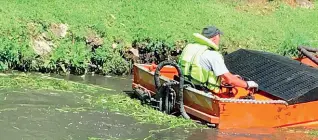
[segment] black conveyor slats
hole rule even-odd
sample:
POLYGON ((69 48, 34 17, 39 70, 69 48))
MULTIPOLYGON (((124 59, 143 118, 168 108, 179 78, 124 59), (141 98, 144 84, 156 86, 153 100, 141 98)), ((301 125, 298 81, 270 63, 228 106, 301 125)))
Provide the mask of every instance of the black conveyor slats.
POLYGON ((259 89, 284 100, 291 104, 301 103, 305 102, 318 100, 318 69, 310 67, 295 60, 282 56, 266 52, 251 50, 240 49, 236 51, 225 56, 225 62, 230 72, 240 75, 245 78, 251 80, 256 81, 259 85, 259 89))

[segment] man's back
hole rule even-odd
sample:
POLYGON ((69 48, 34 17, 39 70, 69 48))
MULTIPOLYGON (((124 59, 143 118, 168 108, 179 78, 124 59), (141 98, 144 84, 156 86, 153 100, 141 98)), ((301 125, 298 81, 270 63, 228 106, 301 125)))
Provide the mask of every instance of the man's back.
POLYGON ((200 57, 199 63, 204 69, 209 70, 214 72, 216 76, 219 76, 228 72, 229 72, 224 62, 224 60, 222 54, 216 51, 210 50, 206 50, 200 57))
POLYGON ((195 38, 196 42, 195 44, 188 44, 183 51, 180 58, 179 63, 184 75, 190 76, 203 84, 208 84, 209 89, 217 88, 220 84, 220 78, 224 83, 239 87, 248 88, 246 89, 254 88, 258 88, 258 84, 253 81, 245 81, 230 73, 225 64, 223 57, 221 53, 217 51, 212 50, 219 50, 218 44, 219 46, 220 37, 223 33, 217 28, 213 26, 208 26, 203 29, 201 34, 197 33, 193 34, 195 38))

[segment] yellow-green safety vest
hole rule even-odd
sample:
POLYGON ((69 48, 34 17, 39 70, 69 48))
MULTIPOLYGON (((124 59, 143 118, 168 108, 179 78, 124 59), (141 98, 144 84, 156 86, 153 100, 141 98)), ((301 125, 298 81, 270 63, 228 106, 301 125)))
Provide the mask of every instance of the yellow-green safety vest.
POLYGON ((203 86, 217 93, 220 89, 221 81, 219 77, 215 75, 213 71, 202 68, 199 63, 200 56, 207 50, 211 48, 211 46, 209 46, 200 42, 200 45, 199 43, 193 44, 188 44, 183 50, 178 62, 179 65, 185 78, 186 79, 190 81, 194 84, 203 86))

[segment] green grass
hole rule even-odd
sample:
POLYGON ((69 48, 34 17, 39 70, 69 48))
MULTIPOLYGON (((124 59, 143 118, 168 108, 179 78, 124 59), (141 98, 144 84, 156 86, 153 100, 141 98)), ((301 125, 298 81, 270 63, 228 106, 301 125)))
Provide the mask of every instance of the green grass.
POLYGON ((97 61, 96 64, 101 66, 101 70, 97 70, 104 74, 114 73, 117 74, 127 73, 129 64, 122 59, 118 50, 114 50, 110 47, 113 42, 120 42, 120 46, 119 50, 131 45, 134 40, 141 41, 148 38, 154 41, 159 40, 168 44, 173 48, 176 41, 185 40, 192 42, 192 33, 196 32, 200 32, 203 27, 207 25, 217 25, 224 33, 222 40, 222 46, 229 47, 231 51, 241 48, 261 50, 287 55, 293 56, 297 54, 296 47, 299 45, 307 45, 318 46, 318 27, 316 24, 318 21, 318 9, 311 9, 293 8, 276 0, 264 6, 253 7, 240 2, 213 0, 177 0, 173 1, 165 0, 157 1, 135 0, 126 1, 122 0, 79 0, 75 1, 71 0, 66 1, 60 0, 49 1, 45 0, 38 1, 32 0, 11 0, 11 1, 0 1, 0 27, 0 45, 0 57, 1 61, 0 65, 0 69, 5 69, 17 67, 27 70, 61 71, 63 69, 74 69, 75 73, 82 73, 88 70, 87 63, 91 62, 92 58, 97 61), (58 47, 51 55, 43 58, 37 58, 30 48, 29 42, 31 37, 46 31, 51 23, 65 23, 69 25, 70 31, 68 36, 64 39, 54 39, 58 47), (102 37, 105 43, 101 49, 98 49, 98 53, 91 53, 84 43, 88 31, 93 31, 102 37), (36 26, 31 30, 28 24, 34 22, 36 26))
POLYGON ((304 137, 304 139, 317 138, 318 136, 318 130, 315 128, 303 128, 299 127, 301 128, 289 128, 282 132, 288 133, 286 134, 290 133, 295 134, 302 134, 304 137))
POLYGON ((314 137, 318 137, 318 130, 312 130, 308 132, 308 134, 314 137))
MULTIPOLYGON (((51 90, 58 90, 70 92, 76 92, 83 95, 82 99, 86 101, 92 108, 99 109, 107 109, 107 110, 119 113, 123 115, 134 117, 136 119, 141 123, 149 123, 169 126, 169 128, 183 127, 188 128, 201 128, 204 127, 190 120, 187 120, 182 118, 164 114, 149 107, 141 105, 139 100, 132 99, 125 94, 111 94, 109 93, 112 89, 91 85, 82 84, 80 83, 67 81, 59 79, 42 76, 36 76, 28 74, 12 74, 8 75, 0 75, 0 86, 3 90, 5 88, 9 89, 24 88, 30 89, 51 90)), ((67 112, 70 111, 85 111, 87 108, 62 108, 57 111, 67 112)))

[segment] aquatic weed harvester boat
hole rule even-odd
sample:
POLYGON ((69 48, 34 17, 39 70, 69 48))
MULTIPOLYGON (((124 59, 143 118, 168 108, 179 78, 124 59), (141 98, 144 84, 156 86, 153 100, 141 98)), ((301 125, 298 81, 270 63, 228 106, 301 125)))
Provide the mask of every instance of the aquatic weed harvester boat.
POLYGON ((180 114, 184 117, 199 120, 206 123, 211 124, 220 129, 237 128, 266 128, 287 127, 310 126, 318 126, 318 112, 314 111, 318 104, 318 57, 316 53, 318 49, 299 46, 298 49, 301 55, 297 58, 292 59, 282 56, 270 53, 252 50, 241 49, 224 56, 225 62, 230 72, 239 75, 246 80, 252 79, 259 84, 259 89, 256 91, 247 90, 243 88, 226 85, 221 86, 221 93, 216 94, 206 91, 196 89, 192 83, 184 80, 182 72, 177 64, 173 62, 165 61, 157 65, 139 64, 134 64, 133 71, 133 80, 132 87, 134 92, 143 103, 147 104, 160 111, 170 114, 180 114))

